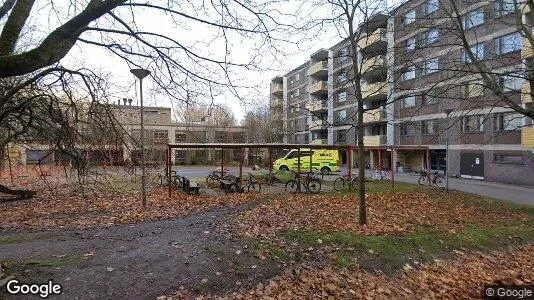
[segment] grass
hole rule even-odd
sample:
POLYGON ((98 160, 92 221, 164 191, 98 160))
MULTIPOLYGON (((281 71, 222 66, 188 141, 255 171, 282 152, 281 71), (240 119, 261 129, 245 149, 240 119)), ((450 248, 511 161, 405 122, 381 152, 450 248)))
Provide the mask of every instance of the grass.
POLYGON ((38 240, 41 239, 53 237, 55 235, 52 233, 47 233, 43 234, 26 234, 16 235, 4 236, 0 236, 0 245, 5 245, 16 244, 25 242, 38 240))
POLYGON ((378 236, 366 236, 343 232, 337 232, 323 233, 299 230, 293 230, 285 232, 285 237, 288 243, 298 243, 300 249, 307 249, 311 247, 320 247, 326 245, 339 248, 331 254, 330 263, 337 267, 352 267, 356 261, 362 266, 373 269, 377 268, 389 273, 403 267, 406 263, 423 262, 428 261, 433 258, 447 256, 455 249, 479 250, 488 250, 497 249, 510 245, 518 245, 534 241, 534 222, 525 227, 512 224, 491 227, 477 228, 471 227, 456 233, 443 234, 431 229, 423 229, 401 236, 382 235, 378 236))

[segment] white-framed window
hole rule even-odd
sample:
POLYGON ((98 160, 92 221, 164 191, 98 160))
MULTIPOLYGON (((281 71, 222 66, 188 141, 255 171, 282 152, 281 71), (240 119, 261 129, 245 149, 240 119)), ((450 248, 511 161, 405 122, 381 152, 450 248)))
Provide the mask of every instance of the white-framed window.
POLYGON ((348 51, 347 47, 342 47, 344 48, 339 49, 338 54, 338 62, 341 63, 347 60, 348 58, 348 51))
POLYGON ((520 73, 510 73, 503 75, 500 79, 502 87, 504 92, 520 92, 524 79, 520 73))
POLYGON ((430 14, 438 10, 439 2, 438 0, 427 0, 427 2, 425 4, 425 12, 426 14, 430 14))
POLYGON ((521 1, 513 0, 496 0, 494 3, 494 8, 495 16, 497 17, 501 17, 509 14, 514 13, 518 10, 518 5, 521 1))
POLYGON ((434 43, 438 41, 439 35, 439 34, 438 30, 434 28, 429 30, 425 33, 425 41, 426 45, 429 45, 434 43))
POLYGON ((485 90, 484 85, 482 80, 472 80, 474 81, 470 81, 465 84, 465 94, 467 98, 478 97, 483 95, 485 90))
POLYGON ((410 24, 414 22, 416 17, 416 13, 415 10, 412 9, 404 14, 403 19, 404 25, 406 25, 410 24))
POLYGON ((338 93, 337 94, 337 98, 338 102, 345 102, 347 98, 347 93, 346 91, 342 91, 338 93))
POLYGON ((340 83, 345 82, 347 79, 347 74, 344 72, 342 72, 337 75, 337 82, 340 83))
POLYGON ((444 88, 434 87, 433 88, 427 91, 424 96, 424 104, 429 105, 438 104, 440 99, 446 98, 445 97, 445 93, 443 89, 444 88))
POLYGON ((484 130, 484 123, 485 119, 483 115, 473 115, 471 116, 466 116, 462 118, 462 132, 483 132, 484 130))
POLYGON ((463 29, 470 29, 478 26, 483 24, 485 15, 484 14, 484 10, 483 8, 479 8, 469 12, 465 15, 463 16, 462 21, 463 29))
POLYGON ((440 127, 439 129, 440 121, 441 120, 437 120, 433 119, 435 120, 426 120, 422 121, 421 126, 421 133, 424 134, 435 134, 440 132, 440 127))
POLYGON ((407 51, 411 51, 415 49, 416 45, 416 38, 414 37, 410 38, 409 38, 404 42, 406 43, 405 46, 407 51))
POLYGON ((506 54, 518 51, 522 50, 521 49, 521 44, 522 38, 520 34, 521 33, 516 32, 516 33, 509 34, 495 39, 494 42, 494 49, 495 53, 500 55, 502 54, 506 54))
MULTIPOLYGON (((484 60, 485 56, 484 44, 483 43, 479 43, 470 47, 470 49, 473 54, 478 61, 484 60)), ((463 62, 467 63, 471 62, 471 60, 466 51, 462 49, 461 54, 461 58, 463 62)))
POLYGON ((427 75, 437 72, 439 69, 439 58, 434 58, 424 62, 424 74, 427 75))
POLYGON ((410 122, 405 122, 407 123, 401 123, 400 126, 400 135, 403 136, 409 136, 417 134, 417 130, 416 125, 410 122))
POLYGON ((521 114, 515 113, 498 113, 500 114, 496 114, 495 123, 495 130, 498 131, 515 131, 521 129, 523 125, 523 117, 521 114))
POLYGON ((415 107, 416 105, 416 96, 412 94, 413 95, 408 95, 403 98, 402 99, 401 104, 401 108, 406 108, 415 107))
POLYGON ((402 81, 405 81, 410 80, 415 78, 415 66, 412 66, 407 69, 406 70, 402 75, 402 81))

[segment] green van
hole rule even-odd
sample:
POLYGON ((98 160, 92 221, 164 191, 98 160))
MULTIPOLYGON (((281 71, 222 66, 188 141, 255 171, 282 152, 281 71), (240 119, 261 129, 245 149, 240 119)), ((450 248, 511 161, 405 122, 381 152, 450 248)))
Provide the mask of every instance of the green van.
MULTIPOLYGON (((328 174, 339 171, 340 162, 339 159, 339 150, 310 149, 302 148, 300 150, 300 170, 305 171, 309 170, 310 164, 310 155, 311 157, 311 166, 313 171, 319 171, 323 174, 328 174)), ((285 171, 290 170, 297 171, 298 169, 299 154, 297 149, 291 149, 285 156, 274 161, 273 166, 274 170, 283 170, 285 171)))

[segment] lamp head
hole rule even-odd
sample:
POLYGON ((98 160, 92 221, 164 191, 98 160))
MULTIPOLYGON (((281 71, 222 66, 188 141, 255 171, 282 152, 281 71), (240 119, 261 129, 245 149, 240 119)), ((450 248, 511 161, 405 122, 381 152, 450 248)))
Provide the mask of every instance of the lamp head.
POLYGON ((144 78, 150 74, 150 71, 145 69, 139 68, 137 69, 131 69, 130 72, 140 80, 144 78))

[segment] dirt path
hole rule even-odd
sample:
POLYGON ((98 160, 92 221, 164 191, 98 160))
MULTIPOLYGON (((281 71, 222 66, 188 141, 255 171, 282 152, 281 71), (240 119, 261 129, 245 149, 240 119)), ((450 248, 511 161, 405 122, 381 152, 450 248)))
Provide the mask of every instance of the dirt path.
MULTIPOLYGON (((228 219, 235 213, 246 208, 242 206, 238 208, 227 208, 194 214, 175 219, 125 226, 65 232, 54 232, 3 234, 0 240, 0 260, 7 260, 17 273, 17 278, 22 282, 42 283, 50 279, 63 286, 64 292, 58 299, 153 299, 160 295, 167 295, 183 286, 192 291, 199 292, 222 291, 234 288, 240 285, 250 286, 279 272, 279 268, 271 261, 258 259, 248 250, 243 241, 238 241, 215 231, 216 224, 228 219)), ((0 291, 0 298, 6 297, 5 288, 0 291)))

